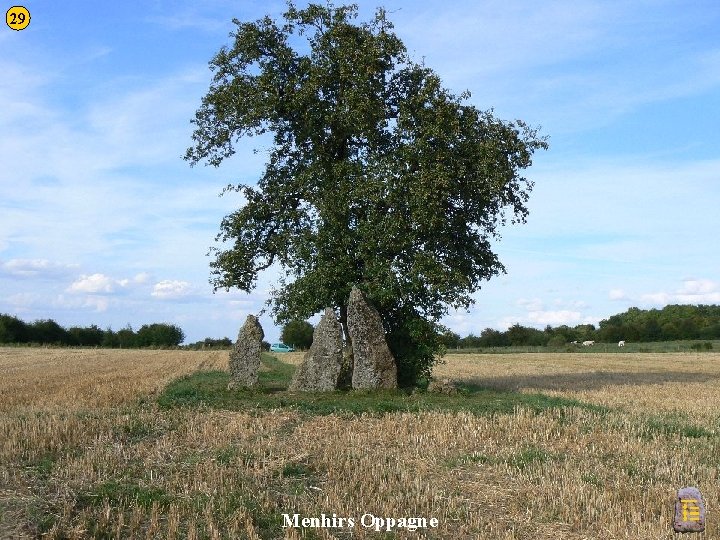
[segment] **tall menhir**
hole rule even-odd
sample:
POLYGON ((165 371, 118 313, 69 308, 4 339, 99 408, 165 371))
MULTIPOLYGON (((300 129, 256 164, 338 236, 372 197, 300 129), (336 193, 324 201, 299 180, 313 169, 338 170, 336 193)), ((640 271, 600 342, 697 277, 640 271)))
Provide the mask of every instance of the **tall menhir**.
POLYGON ((227 389, 242 388, 250 388, 257 385, 264 334, 263 330, 257 318, 250 314, 239 332, 237 340, 230 353, 229 360, 230 381, 227 389))

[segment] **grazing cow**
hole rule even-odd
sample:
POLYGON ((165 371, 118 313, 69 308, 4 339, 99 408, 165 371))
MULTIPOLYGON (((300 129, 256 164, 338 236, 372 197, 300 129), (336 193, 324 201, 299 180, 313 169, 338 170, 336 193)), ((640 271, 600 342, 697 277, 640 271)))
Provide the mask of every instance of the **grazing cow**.
POLYGON ((618 342, 618 347, 623 347, 625 346, 625 342, 626 341, 622 340, 618 342))
POLYGON ((582 345, 585 346, 593 346, 595 343, 595 341, 589 340, 585 341, 583 341, 582 345))
POLYGON ((571 344, 576 345, 578 345, 578 341, 572 341, 571 344))

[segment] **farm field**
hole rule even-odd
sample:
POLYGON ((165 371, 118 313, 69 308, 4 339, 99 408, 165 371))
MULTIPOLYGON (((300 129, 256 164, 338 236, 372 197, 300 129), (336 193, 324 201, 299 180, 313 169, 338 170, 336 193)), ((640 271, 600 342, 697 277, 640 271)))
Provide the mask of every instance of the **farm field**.
POLYGON ((0 538, 154 538, 237 539, 313 538, 652 539, 675 538, 671 528, 673 496, 679 487, 696 486, 702 491, 708 509, 707 539, 720 536, 720 353, 560 353, 447 355, 436 376, 457 381, 462 391, 454 395, 379 393, 288 394, 281 389, 302 353, 264 356, 261 376, 267 390, 232 394, 226 391, 227 352, 0 348, 0 538), (362 515, 393 518, 437 518, 438 527, 377 531, 360 523, 362 515), (354 518, 354 528, 282 528, 284 516, 354 518))

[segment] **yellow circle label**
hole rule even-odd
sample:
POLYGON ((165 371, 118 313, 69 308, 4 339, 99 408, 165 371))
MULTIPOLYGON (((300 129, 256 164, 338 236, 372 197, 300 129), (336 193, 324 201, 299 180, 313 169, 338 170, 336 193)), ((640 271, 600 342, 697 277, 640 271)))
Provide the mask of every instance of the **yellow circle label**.
POLYGON ((12 6, 6 13, 6 23, 9 28, 17 31, 24 30, 30 23, 30 14, 27 8, 23 6, 12 6))

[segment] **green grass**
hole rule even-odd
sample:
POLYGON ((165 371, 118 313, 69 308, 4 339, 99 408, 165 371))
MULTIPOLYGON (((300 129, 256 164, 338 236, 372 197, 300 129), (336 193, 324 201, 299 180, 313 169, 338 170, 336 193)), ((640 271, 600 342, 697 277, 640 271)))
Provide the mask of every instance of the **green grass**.
POLYGON ((475 453, 467 455, 462 455, 446 460, 444 464, 449 468, 455 468, 461 466, 466 466, 476 464, 483 465, 487 464, 491 465, 503 463, 521 471, 528 469, 536 465, 541 465, 551 461, 561 461, 566 458, 561 454, 554 454, 536 446, 528 445, 517 452, 505 457, 491 456, 485 454, 475 453))
POLYGON ((163 432, 162 428, 154 423, 145 421, 134 416, 130 416, 127 422, 118 427, 115 432, 116 437, 130 443, 135 443, 148 438, 160 436, 163 432))
POLYGON ((452 469, 460 466, 464 466, 476 464, 495 464, 498 460, 494 457, 479 453, 473 453, 471 454, 465 454, 448 459, 443 462, 445 466, 452 469))
POLYGON ((653 416, 646 419, 644 425, 645 429, 639 434, 646 439, 651 439, 658 436, 669 437, 679 436, 685 438, 698 439, 705 438, 710 439, 717 436, 716 432, 697 425, 692 424, 689 419, 685 415, 678 413, 672 413, 659 416, 653 416))
POLYGON ((364 413, 382 414, 393 412, 448 411, 455 412, 465 411, 480 415, 497 414, 511 414, 518 406, 538 412, 554 408, 576 407, 600 413, 606 412, 607 408, 570 399, 549 396, 539 393, 527 394, 485 388, 475 385, 462 385, 456 395, 403 390, 349 391, 290 393, 286 391, 295 368, 268 355, 263 355, 262 363, 271 370, 260 372, 260 385, 255 389, 228 390, 229 374, 223 371, 197 372, 172 381, 157 398, 159 405, 164 408, 183 407, 205 407, 213 409, 240 410, 261 410, 288 408, 312 415, 344 414, 357 415, 364 413))
POLYGON ((28 459, 23 463, 26 471, 34 476, 44 478, 50 475, 58 458, 57 453, 45 453, 32 459, 28 459))
POLYGON ((561 456, 549 453, 543 449, 533 446, 528 446, 509 457, 506 461, 508 464, 521 471, 529 468, 536 464, 543 464, 552 460, 560 460, 561 456))
POLYGON ((167 506, 172 501, 172 497, 166 492, 159 488, 142 486, 131 482, 119 482, 114 480, 110 480, 95 486, 91 489, 78 494, 77 503, 83 506, 95 506, 101 504, 106 499, 111 505, 116 506, 133 502, 145 508, 150 508, 155 502, 163 507, 167 506))

